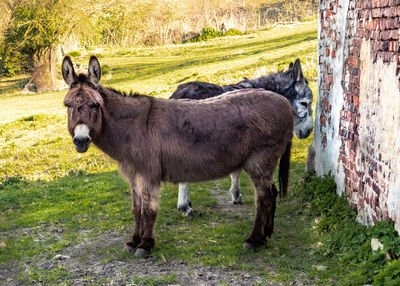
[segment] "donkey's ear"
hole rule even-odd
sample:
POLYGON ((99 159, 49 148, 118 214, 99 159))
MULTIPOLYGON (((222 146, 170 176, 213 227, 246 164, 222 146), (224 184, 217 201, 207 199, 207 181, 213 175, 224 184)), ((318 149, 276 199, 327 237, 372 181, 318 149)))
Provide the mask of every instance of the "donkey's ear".
POLYGON ((293 77, 297 83, 298 82, 303 81, 304 79, 303 73, 302 73, 300 60, 297 58, 294 63, 293 68, 293 77))
POLYGON ((78 79, 73 67, 73 65, 70 57, 69 56, 65 56, 63 60, 62 67, 62 74, 65 81, 69 86, 72 86, 70 85, 78 80, 78 79))
POLYGON ((91 56, 89 62, 88 73, 89 77, 89 81, 96 85, 99 83, 101 76, 101 69, 100 64, 96 56, 91 56))
POLYGON ((290 62, 288 70, 292 69, 293 67, 293 62, 290 62))

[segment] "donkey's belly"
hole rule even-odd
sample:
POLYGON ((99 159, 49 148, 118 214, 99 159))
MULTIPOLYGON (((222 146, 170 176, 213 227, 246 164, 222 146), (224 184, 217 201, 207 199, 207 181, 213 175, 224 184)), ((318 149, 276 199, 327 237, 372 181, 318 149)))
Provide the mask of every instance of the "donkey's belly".
POLYGON ((221 169, 211 168, 205 170, 199 168, 195 170, 188 170, 179 172, 178 170, 174 169, 170 169, 164 173, 162 180, 175 183, 184 182, 193 182, 206 181, 213 180, 225 177, 240 168, 221 169))
POLYGON ((218 179, 226 176, 242 167, 241 164, 242 160, 237 159, 232 156, 225 156, 221 155, 219 156, 201 157, 194 152, 192 156, 182 157, 177 157, 164 161, 162 165, 162 181, 179 182, 194 182, 218 179))

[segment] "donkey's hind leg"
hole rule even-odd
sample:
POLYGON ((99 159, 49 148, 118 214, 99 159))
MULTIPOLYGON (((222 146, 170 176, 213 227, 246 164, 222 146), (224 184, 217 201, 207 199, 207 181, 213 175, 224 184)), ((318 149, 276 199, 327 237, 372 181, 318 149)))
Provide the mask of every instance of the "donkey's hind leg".
POLYGON ((185 182, 186 183, 180 183, 179 186, 178 201, 177 206, 178 210, 182 212, 182 215, 186 217, 193 218, 193 211, 191 207, 191 202, 189 196, 189 183, 185 182))
POLYGON ((276 195, 273 191, 272 184, 271 182, 262 182, 255 180, 253 180, 256 190, 256 217, 254 223, 253 228, 249 236, 245 241, 243 247, 246 249, 254 249, 259 246, 265 243, 267 235, 270 237, 273 231, 274 217, 275 208, 276 204, 276 195))
POLYGON ((273 175, 278 159, 268 153, 260 154, 253 157, 250 164, 247 165, 245 169, 254 184, 256 197, 256 216, 252 230, 249 236, 246 240, 243 246, 246 249, 254 249, 258 246, 264 244, 267 236, 270 237, 273 232, 274 218, 275 212, 277 191, 273 183, 273 175))
POLYGON ((240 187, 239 183, 241 172, 241 170, 239 170, 239 171, 232 172, 230 176, 231 178, 231 186, 230 191, 232 196, 232 200, 233 204, 243 204, 243 198, 241 193, 240 192, 240 187))
POLYGON ((264 235, 270 238, 272 235, 274 227, 274 221, 276 205, 276 198, 278 194, 277 188, 276 188, 275 184, 272 184, 272 193, 273 191, 272 198, 273 198, 272 207, 270 214, 268 217, 266 224, 264 228, 264 235))

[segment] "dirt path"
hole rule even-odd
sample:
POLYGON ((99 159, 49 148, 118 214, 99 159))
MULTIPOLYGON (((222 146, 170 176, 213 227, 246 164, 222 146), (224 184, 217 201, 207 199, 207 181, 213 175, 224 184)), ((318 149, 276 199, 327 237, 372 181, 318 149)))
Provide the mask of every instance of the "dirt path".
MULTIPOLYGON (((117 232, 109 232, 93 240, 89 241, 67 248, 59 254, 50 259, 39 256, 30 263, 26 262, 12 268, 0 270, 0 276, 3 280, 2 285, 12 286, 21 284, 15 277, 24 273, 28 273, 32 269, 43 271, 59 268, 69 273, 69 278, 65 280, 70 285, 145 285, 146 278, 159 278, 173 274, 177 276, 172 283, 166 283, 168 285, 250 285, 258 284, 267 285, 276 285, 274 284, 269 284, 259 277, 248 273, 229 269, 219 269, 201 266, 190 266, 186 264, 175 260, 169 261, 158 261, 152 257, 145 259, 137 259, 129 261, 120 261, 116 260, 108 261, 104 255, 99 254, 103 248, 123 245, 123 235, 117 232)), ((46 284, 45 281, 37 281, 32 284, 46 284)), ((159 282, 158 286, 165 283, 159 282)))

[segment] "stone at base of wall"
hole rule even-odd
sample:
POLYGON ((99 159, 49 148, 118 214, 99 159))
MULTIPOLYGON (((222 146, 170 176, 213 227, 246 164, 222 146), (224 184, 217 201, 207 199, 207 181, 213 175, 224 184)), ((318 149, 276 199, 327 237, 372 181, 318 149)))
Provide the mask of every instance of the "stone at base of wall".
POLYGON ((308 152, 306 164, 306 172, 309 174, 314 174, 315 172, 315 157, 316 153, 314 148, 313 145, 309 145, 311 146, 308 146, 308 152))

